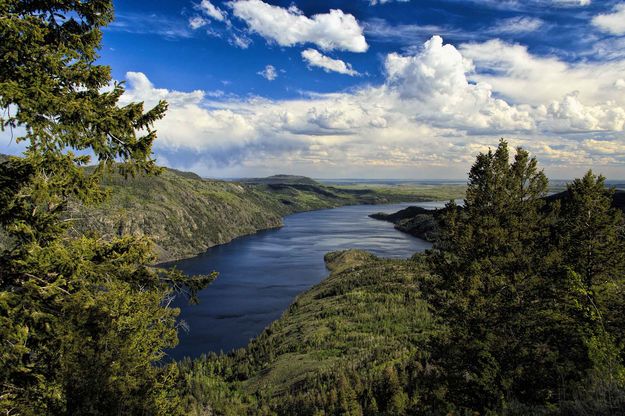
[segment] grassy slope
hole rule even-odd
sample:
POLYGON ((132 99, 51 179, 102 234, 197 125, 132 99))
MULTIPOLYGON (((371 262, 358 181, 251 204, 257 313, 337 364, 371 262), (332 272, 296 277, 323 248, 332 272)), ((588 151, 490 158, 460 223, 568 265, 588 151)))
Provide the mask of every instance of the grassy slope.
MULTIPOLYGON (((106 236, 126 234, 146 235, 156 243, 158 258, 162 261, 193 256, 213 246, 226 243, 237 237, 254 233, 259 230, 282 226, 282 217, 291 213, 354 204, 375 204, 404 201, 418 201, 435 199, 436 194, 429 188, 404 188, 348 189, 323 186, 309 179, 288 176, 278 177, 259 183, 238 183, 202 179, 194 174, 167 169, 157 177, 140 176, 129 180, 113 174, 104 184, 111 192, 111 199, 101 207, 73 207, 79 219, 74 227, 78 233, 93 231, 106 236), (280 183, 283 178, 286 183, 280 183)), ((463 188, 458 187, 456 194, 462 193, 463 188)))
POLYGON ((362 386, 382 376, 396 364, 407 362, 418 353, 419 347, 435 327, 426 303, 420 297, 419 283, 428 276, 419 256, 412 260, 398 260, 380 259, 362 251, 347 251, 327 254, 326 260, 332 274, 323 282, 301 295, 281 318, 270 326, 244 350, 240 350, 229 356, 215 356, 181 363, 182 370, 187 376, 186 394, 191 414, 199 414, 211 407, 218 414, 313 414, 314 410, 297 403, 316 401, 326 409, 331 407, 333 388, 344 374, 354 385, 354 394, 362 399, 364 393, 362 386), (360 391, 355 376, 364 377, 360 391))

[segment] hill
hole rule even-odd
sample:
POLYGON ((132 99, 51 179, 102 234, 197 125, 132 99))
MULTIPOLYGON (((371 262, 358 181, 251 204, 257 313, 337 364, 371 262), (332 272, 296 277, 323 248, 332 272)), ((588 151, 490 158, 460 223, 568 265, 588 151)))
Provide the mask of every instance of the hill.
POLYGON ((319 186, 320 184, 316 181, 310 178, 303 176, 280 174, 262 178, 245 178, 240 180, 240 182, 254 184, 301 184, 319 186))
MULTIPOLYGON (((129 234, 150 237, 155 243, 159 261, 163 261, 188 257, 198 254, 213 246, 226 243, 237 237, 252 234, 258 231, 283 226, 282 217, 293 213, 356 204, 379 204, 404 201, 422 201, 431 199, 431 190, 414 188, 397 189, 383 188, 360 190, 341 189, 322 185, 309 178, 279 175, 255 182, 231 182, 203 179, 192 173, 167 169, 159 176, 137 176, 133 178, 125 178, 118 175, 109 175, 102 184, 110 191, 110 198, 104 205, 97 207, 72 206, 77 220, 73 229, 78 234, 94 231, 105 236, 129 234)), ((457 192, 461 193, 464 189, 459 187, 457 192)))
MULTIPOLYGON (((625 213, 625 190, 615 189, 613 196, 612 207, 619 209, 625 213)), ((558 200, 563 200, 568 198, 568 191, 565 190, 561 192, 553 194, 545 198, 548 202, 552 202, 558 200)))
POLYGON ((277 413, 287 415, 314 415, 317 409, 324 409, 327 414, 372 414, 374 407, 384 414, 402 414, 417 397, 402 387, 408 385, 409 367, 436 326, 429 313, 427 303, 420 298, 420 284, 428 275, 421 257, 417 256, 411 260, 395 260, 381 259, 363 251, 344 251, 326 254, 326 262, 332 274, 323 282, 301 295, 281 318, 270 326, 246 348, 225 356, 211 355, 195 361, 187 360, 180 363, 182 373, 186 374, 185 397, 191 415, 205 414, 250 415, 277 413))
POLYGON ((396 229, 431 242, 437 239, 438 231, 438 222, 436 218, 437 210, 430 210, 414 206, 412 206, 391 214, 381 213, 377 213, 369 215, 371 218, 394 223, 396 229))
MULTIPOLYGON (((193 173, 164 168, 162 175, 154 176, 139 175, 126 178, 116 174, 110 174, 103 180, 103 186, 109 191, 110 197, 102 206, 82 206, 71 203, 69 216, 73 219, 71 233, 77 235, 94 232, 106 238, 127 234, 150 237, 155 244, 158 261, 165 261, 194 256, 216 245, 227 243, 238 237, 251 234, 261 230, 283 226, 282 217, 293 213, 356 204, 379 204, 409 201, 423 201, 435 199, 438 194, 430 187, 382 187, 353 189, 342 187, 325 186, 307 177, 288 175, 277 175, 266 178, 248 179, 242 182, 232 182, 204 179, 193 173)), ((445 189, 445 196, 450 192, 461 195, 465 189, 460 186, 453 189, 445 189)), ((8 245, 8 240, 0 234, 0 244, 8 245)), ((0 163, 6 159, 5 155, 0 155, 0 163)))

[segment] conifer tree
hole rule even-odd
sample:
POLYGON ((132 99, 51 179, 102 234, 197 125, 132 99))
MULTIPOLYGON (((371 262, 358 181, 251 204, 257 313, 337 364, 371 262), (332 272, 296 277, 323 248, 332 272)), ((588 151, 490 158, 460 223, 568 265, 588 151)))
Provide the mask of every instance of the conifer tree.
POLYGON ((506 378, 517 370, 518 363, 513 359, 501 360, 503 356, 515 357, 515 353, 521 348, 519 332, 524 324, 523 308, 531 294, 530 280, 540 268, 537 258, 545 257, 549 232, 548 219, 542 212, 548 182, 543 172, 538 170, 537 163, 525 150, 518 148, 511 164, 507 143, 503 139, 496 150, 479 155, 471 169, 466 197, 462 209, 450 202, 443 217, 441 237, 430 257, 437 278, 429 299, 434 311, 448 323, 450 331, 442 333, 435 343, 435 349, 446 372, 444 378, 454 402, 468 409, 483 411, 499 409, 506 394, 505 387, 512 382, 506 378))
POLYGON ((583 178, 577 179, 568 185, 563 204, 561 223, 561 244, 563 248, 566 263, 577 273, 581 276, 585 286, 590 292, 595 285, 601 285, 619 278, 623 272, 623 260, 624 256, 622 239, 623 235, 623 215, 621 211, 612 207, 612 202, 614 191, 606 188, 604 176, 596 176, 589 170, 583 178))
POLYGON ((574 288, 580 312, 579 322, 584 324, 584 344, 589 370, 589 377, 583 377, 585 385, 581 388, 584 405, 593 408, 594 413, 622 413, 625 409, 625 347, 625 326, 623 315, 625 308, 625 250, 624 217, 622 212, 612 206, 614 190, 605 187, 605 177, 595 175, 589 170, 584 177, 569 184, 562 203, 562 213, 558 229, 564 269, 561 273, 570 288, 574 288))
POLYGON ((11 242, 0 254, 0 413, 25 415, 176 414, 180 408, 172 388, 177 379, 175 366, 157 366, 166 349, 176 344, 175 318, 178 311, 167 307, 174 288, 192 293, 207 283, 208 278, 189 279, 176 272, 157 271, 149 266, 153 259, 148 241, 125 237, 104 242, 95 237, 69 239, 66 228, 72 223, 66 211, 69 200, 94 204, 106 198, 98 183, 106 170, 118 165, 125 174, 158 172, 150 153, 156 133, 151 126, 165 114, 165 102, 145 112, 142 103, 117 104, 124 91, 122 84, 111 83, 110 68, 95 63, 102 36, 101 28, 113 20, 112 0, 3 0, 0 9, 0 126, 27 144, 23 157, 0 164, 0 226, 11 242), (80 167, 88 163, 92 154, 98 166, 91 175, 80 167))

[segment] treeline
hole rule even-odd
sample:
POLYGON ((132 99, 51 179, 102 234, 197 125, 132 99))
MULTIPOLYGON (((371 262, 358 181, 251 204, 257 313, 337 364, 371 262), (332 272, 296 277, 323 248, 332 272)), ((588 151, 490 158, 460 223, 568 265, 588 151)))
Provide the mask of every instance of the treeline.
POLYGON ((504 140, 495 151, 479 155, 471 170, 464 207, 450 203, 442 215, 440 238, 431 251, 405 262, 368 259, 334 272, 329 279, 300 298, 285 315, 246 348, 231 354, 180 363, 181 373, 189 375, 185 385, 188 408, 198 415, 213 409, 218 414, 367 415, 528 414, 606 415, 625 413, 625 326, 624 223, 622 211, 611 207, 613 190, 605 188, 604 178, 591 172, 569 184, 564 199, 546 200, 548 180, 528 153, 518 148, 512 160, 504 140), (197 389, 202 380, 211 380, 213 388, 205 396, 197 389), (328 328, 328 334, 313 342, 308 334, 317 332, 328 328), (309 366, 308 360, 317 360, 317 365, 309 366), (387 332, 389 320, 393 330, 387 332))

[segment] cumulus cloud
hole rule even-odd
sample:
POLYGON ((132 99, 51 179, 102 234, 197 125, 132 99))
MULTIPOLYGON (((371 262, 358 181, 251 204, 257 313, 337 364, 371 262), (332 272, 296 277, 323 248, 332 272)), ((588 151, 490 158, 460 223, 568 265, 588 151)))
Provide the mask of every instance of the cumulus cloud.
POLYGON ((539 57, 531 54, 524 45, 510 43, 496 39, 481 43, 468 43, 460 46, 460 51, 464 57, 471 60, 479 70, 471 75, 471 80, 491 84, 492 88, 511 102, 538 105, 557 100, 574 91, 578 91, 580 100, 592 104, 612 102, 620 106, 625 106, 625 96, 614 88, 614 84, 625 72, 625 59, 597 63, 593 62, 568 63, 554 57, 539 57))
POLYGON ((625 3, 621 3, 616 5, 611 13, 597 15, 592 19, 592 23, 602 31, 615 35, 625 35, 625 3))
POLYGON ((319 67, 328 72, 336 72, 342 74, 353 76, 361 75, 356 71, 354 70, 350 64, 338 59, 334 59, 322 54, 314 49, 310 48, 302 51, 302 58, 307 62, 309 66, 319 67))
POLYGON ((501 131, 530 130, 534 128, 534 123, 528 112, 511 106, 503 100, 494 98, 490 85, 484 83, 470 84, 466 75, 473 67, 471 62, 465 59, 453 45, 443 43, 443 39, 437 35, 426 42, 422 51, 414 55, 404 56, 393 53, 388 55, 385 64, 389 86, 404 100, 410 102, 416 113, 414 117, 434 123, 438 126, 450 126, 463 129, 480 130, 497 129, 501 131))
POLYGON ((293 46, 298 44, 313 43, 323 50, 344 50, 354 52, 364 52, 368 50, 368 45, 363 34, 363 30, 354 16, 337 9, 332 9, 328 13, 314 15, 310 17, 305 16, 296 6, 292 6, 288 9, 268 4, 260 0, 237 0, 229 3, 234 15, 246 22, 250 30, 260 35, 269 41, 275 42, 281 46, 293 46))
MULTIPOLYGON (((580 69, 563 66, 557 60, 545 62, 529 53, 524 57, 543 65, 542 70, 560 70, 555 74, 566 88, 549 92, 546 99, 533 103, 535 95, 528 96, 533 100, 504 99, 498 87, 477 77, 483 61, 492 66, 494 58, 485 59, 473 49, 457 48, 435 36, 415 52, 407 55, 389 54, 385 59, 386 81, 378 86, 364 86, 351 92, 303 95, 300 99, 272 100, 260 98, 240 98, 202 91, 181 92, 155 87, 143 73, 127 73, 128 88, 123 100, 144 101, 149 107, 162 99, 169 101, 169 112, 157 125, 159 134, 154 150, 174 163, 176 154, 184 153, 187 164, 173 167, 192 168, 207 175, 225 175, 223 169, 271 173, 297 167, 298 171, 312 175, 370 175, 380 171, 382 175, 415 176, 417 165, 434 176, 463 177, 476 152, 496 144, 500 135, 510 137, 512 145, 521 145, 532 151, 552 169, 570 173, 573 165, 582 170, 591 165, 617 168, 625 163, 625 102, 613 100, 603 101, 607 94, 575 89, 580 69), (482 59, 469 59, 471 54, 482 59)), ((511 79, 516 82, 519 61, 503 56, 504 65, 496 60, 495 80, 511 79)), ((622 83, 623 74, 611 68, 600 75, 613 92, 622 83)))
POLYGON ((264 78, 269 81, 272 81, 276 79, 278 75, 276 70, 274 66, 272 65, 267 65, 262 71, 258 72, 258 75, 260 75, 264 78))

